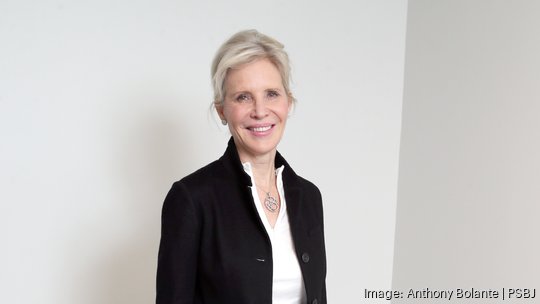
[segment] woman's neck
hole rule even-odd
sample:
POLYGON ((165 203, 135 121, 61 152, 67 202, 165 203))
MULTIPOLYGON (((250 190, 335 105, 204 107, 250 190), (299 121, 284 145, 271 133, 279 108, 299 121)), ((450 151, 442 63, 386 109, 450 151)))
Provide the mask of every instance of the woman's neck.
POLYGON ((263 187, 263 190, 268 191, 275 183, 275 156, 276 152, 275 150, 267 154, 258 156, 254 156, 240 155, 241 163, 249 162, 251 165, 252 174, 256 184, 260 187, 263 187))

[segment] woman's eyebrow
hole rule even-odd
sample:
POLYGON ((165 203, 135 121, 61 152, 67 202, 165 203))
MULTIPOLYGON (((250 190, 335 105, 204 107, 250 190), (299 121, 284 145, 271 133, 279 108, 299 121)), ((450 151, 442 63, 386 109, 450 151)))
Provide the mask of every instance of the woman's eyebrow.
POLYGON ((250 91, 246 90, 238 90, 240 91, 236 91, 232 93, 231 94, 231 95, 246 94, 251 94, 250 91))

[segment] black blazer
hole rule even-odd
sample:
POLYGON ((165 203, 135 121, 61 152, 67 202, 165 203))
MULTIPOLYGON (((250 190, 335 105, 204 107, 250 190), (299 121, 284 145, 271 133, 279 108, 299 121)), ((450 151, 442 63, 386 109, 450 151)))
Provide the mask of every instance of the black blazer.
MULTIPOLYGON (((272 304, 272 252, 271 243, 256 209, 250 189, 251 183, 250 177, 244 172, 232 137, 222 157, 179 181, 174 183, 163 204, 161 239, 158 258, 156 304, 230 304, 272 304)), ((297 175, 280 154, 276 152, 275 167, 285 166, 282 175, 291 231, 305 286, 308 304, 326 304, 326 260, 324 238, 322 200, 318 187, 297 175)))

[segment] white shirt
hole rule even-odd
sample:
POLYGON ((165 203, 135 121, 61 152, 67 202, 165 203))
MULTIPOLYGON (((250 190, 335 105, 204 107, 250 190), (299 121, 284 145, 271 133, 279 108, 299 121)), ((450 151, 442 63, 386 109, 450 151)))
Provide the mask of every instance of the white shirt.
POLYGON ((272 304, 305 304, 307 300, 301 271, 295 250, 290 229, 288 216, 286 210, 286 203, 282 178, 282 173, 284 166, 276 169, 277 183, 277 187, 280 199, 281 205, 277 219, 273 229, 267 218, 258 194, 250 163, 248 162, 242 164, 245 172, 251 177, 252 186, 251 189, 256 208, 263 224, 270 239, 272 247, 273 271, 272 304))

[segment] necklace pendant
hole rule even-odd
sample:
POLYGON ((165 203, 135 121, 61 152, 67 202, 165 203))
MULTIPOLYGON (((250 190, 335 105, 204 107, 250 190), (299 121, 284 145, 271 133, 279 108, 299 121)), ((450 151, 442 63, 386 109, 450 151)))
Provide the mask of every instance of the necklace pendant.
POLYGON ((278 209, 278 203, 276 199, 270 195, 271 194, 267 192, 266 195, 266 197, 264 201, 264 204, 267 210, 273 213, 278 209))

